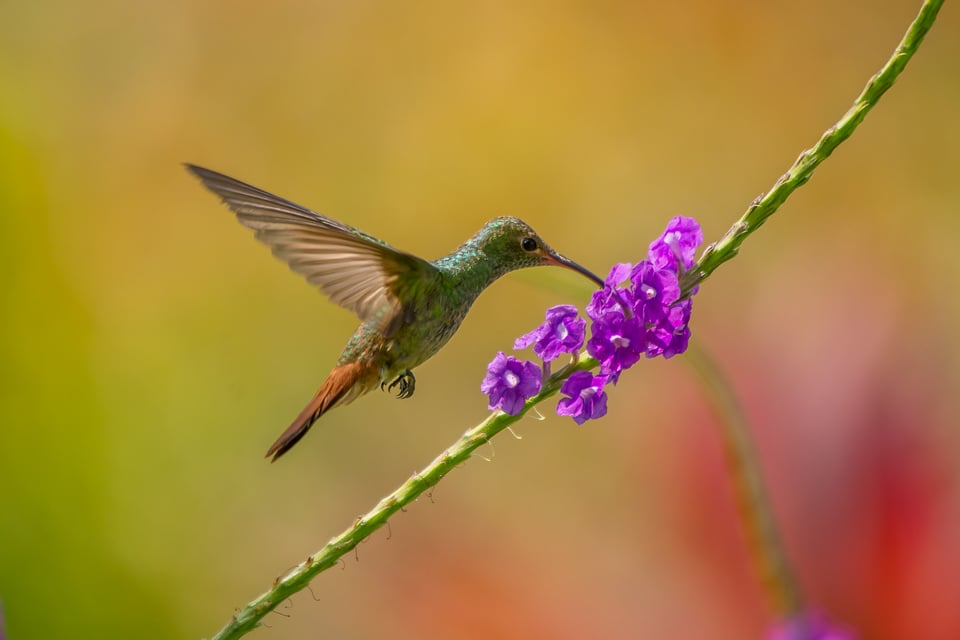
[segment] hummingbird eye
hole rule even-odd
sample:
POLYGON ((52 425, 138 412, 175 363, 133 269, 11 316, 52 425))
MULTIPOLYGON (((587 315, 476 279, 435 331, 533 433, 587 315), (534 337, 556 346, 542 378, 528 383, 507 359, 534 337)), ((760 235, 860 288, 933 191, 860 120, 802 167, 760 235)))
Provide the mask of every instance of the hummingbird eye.
POLYGON ((538 249, 538 243, 534 238, 530 237, 524 237, 521 242, 521 246, 523 250, 527 252, 532 252, 538 249))

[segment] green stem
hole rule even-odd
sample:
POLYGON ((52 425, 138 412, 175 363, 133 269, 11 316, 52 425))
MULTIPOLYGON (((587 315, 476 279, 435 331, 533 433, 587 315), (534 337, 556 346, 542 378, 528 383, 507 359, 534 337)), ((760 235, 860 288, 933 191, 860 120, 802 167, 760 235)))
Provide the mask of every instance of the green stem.
POLYGON ((681 282, 682 289, 686 292, 711 275, 716 268, 736 255, 742 242, 762 225, 796 189, 808 181, 817 167, 845 140, 850 136, 881 97, 893 84, 917 49, 934 22, 944 0, 926 0, 898 46, 886 64, 869 81, 848 111, 842 116, 838 122, 827 130, 813 147, 802 152, 792 166, 781 176, 767 193, 755 199, 743 215, 720 240, 707 248, 693 269, 687 272, 681 282))
POLYGON ((746 418, 735 393, 714 360, 702 349, 690 346, 685 357, 701 379, 703 387, 712 404, 721 428, 726 460, 736 497, 741 522, 756 569, 771 599, 773 607, 783 618, 791 618, 800 611, 802 604, 801 592, 795 579, 777 529, 751 438, 746 418))
POLYGON ((529 399, 520 414, 511 416, 498 411, 491 413, 485 420, 462 435, 459 440, 438 456, 422 470, 416 473, 392 493, 384 498, 370 511, 356 520, 351 526, 333 538, 323 547, 284 575, 277 578, 270 589, 247 604, 214 636, 212 640, 225 640, 239 638, 258 626, 263 617, 292 595, 303 589, 321 572, 337 564, 340 558, 351 551, 362 541, 385 524, 392 515, 409 504, 426 491, 437 485, 442 478, 469 458, 473 451, 489 442, 493 437, 522 418, 534 406, 557 393, 565 380, 575 371, 595 369, 599 362, 583 353, 577 360, 552 375, 545 381, 539 394, 529 399))

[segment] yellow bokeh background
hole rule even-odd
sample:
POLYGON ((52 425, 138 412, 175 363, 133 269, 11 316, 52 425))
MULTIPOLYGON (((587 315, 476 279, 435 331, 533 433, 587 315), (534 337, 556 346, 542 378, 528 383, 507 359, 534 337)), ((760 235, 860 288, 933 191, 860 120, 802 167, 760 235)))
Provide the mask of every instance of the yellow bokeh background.
MULTIPOLYGON (((329 414, 289 456, 271 466, 262 453, 314 392, 357 322, 275 261, 179 163, 194 162, 257 184, 431 260, 451 250, 494 215, 522 216, 556 249, 601 274, 617 261, 637 261, 673 214, 695 215, 712 242, 840 115, 890 53, 919 7, 917 2, 684 3, 68 2, 50 1, 7 5, 0 26, 0 603, 8 638, 208 638, 244 603, 320 546, 487 414, 478 387, 489 359, 539 322, 546 306, 588 301, 589 285, 569 271, 540 269, 509 275, 484 294, 446 350, 417 370, 417 395, 401 403, 380 392, 329 414)), ((719 358, 744 401, 787 546, 810 605, 866 638, 960 638, 960 499, 958 242, 960 213, 960 17, 949 3, 919 53, 865 124, 698 293, 692 338, 719 358)), ((545 421, 527 420, 461 468, 303 592, 268 617, 257 638, 759 638, 776 618, 749 562, 715 424, 689 366, 680 359, 641 362, 610 393, 608 417, 579 427, 545 409, 545 421)))

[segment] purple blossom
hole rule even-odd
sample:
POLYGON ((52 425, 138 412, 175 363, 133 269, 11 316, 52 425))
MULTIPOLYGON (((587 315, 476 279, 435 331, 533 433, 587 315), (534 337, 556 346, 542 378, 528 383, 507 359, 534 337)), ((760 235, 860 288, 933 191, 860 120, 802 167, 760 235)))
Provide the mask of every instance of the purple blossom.
POLYGON ((556 410, 558 415, 571 416, 579 426, 588 420, 600 418, 607 413, 607 396, 603 391, 603 387, 607 380, 606 376, 595 376, 589 371, 577 371, 570 375, 561 388, 561 392, 569 397, 560 399, 556 410))
POLYGON ((546 311, 544 323, 532 331, 522 336, 515 341, 514 348, 518 350, 526 348, 533 343, 533 350, 543 361, 548 362, 557 358, 563 353, 573 353, 582 347, 584 342, 586 321, 579 316, 577 308, 571 305, 560 305, 551 308, 546 311))
POLYGON ((633 309, 635 314, 642 319, 645 324, 650 325, 658 322, 669 312, 671 305, 679 299, 680 290, 676 272, 668 269, 657 269, 650 260, 643 260, 632 269, 630 279, 633 290, 633 309))
POLYGON ((615 313, 623 316, 623 310, 621 304, 621 298, 627 306, 632 306, 632 299, 627 289, 616 289, 608 287, 595 291, 592 295, 591 300, 587 305, 585 310, 588 317, 595 321, 610 313, 615 313))
POLYGON ((692 300, 686 299, 670 307, 664 316, 659 319, 656 323, 648 327, 647 334, 648 342, 645 354, 647 358, 662 356, 667 359, 686 351, 691 333, 688 325, 692 308, 692 300))
POLYGON ((587 352, 599 361, 601 373, 607 375, 610 381, 615 383, 619 377, 620 372, 630 367, 637 362, 646 349, 646 339, 644 329, 639 319, 634 316, 627 317, 621 312, 609 312, 594 320, 591 326, 591 337, 587 344, 587 352))
POLYGON ((628 280, 632 266, 628 263, 618 263, 613 266, 605 281, 605 286, 593 294, 590 302, 586 308, 586 315, 595 321, 605 314, 610 312, 623 313, 622 304, 633 306, 632 294, 629 289, 618 288, 618 286, 628 280))
POLYGON ((542 372, 538 365, 529 361, 522 362, 499 351, 488 366, 487 374, 481 384, 481 391, 489 396, 489 410, 500 409, 510 415, 517 415, 523 408, 527 400, 540 392, 542 372))
POLYGON ((829 625, 824 616, 818 612, 808 612, 780 622, 768 631, 765 640, 855 640, 856 636, 849 630, 829 625))
POLYGON ((676 271, 689 269, 694 265, 696 248, 703 242, 703 233, 697 221, 691 217, 677 216, 670 220, 661 236, 650 244, 648 256, 650 260, 657 269, 670 269, 676 271))
POLYGON ((618 263, 614 264, 605 280, 606 287, 615 288, 628 280, 632 265, 629 263, 618 263))

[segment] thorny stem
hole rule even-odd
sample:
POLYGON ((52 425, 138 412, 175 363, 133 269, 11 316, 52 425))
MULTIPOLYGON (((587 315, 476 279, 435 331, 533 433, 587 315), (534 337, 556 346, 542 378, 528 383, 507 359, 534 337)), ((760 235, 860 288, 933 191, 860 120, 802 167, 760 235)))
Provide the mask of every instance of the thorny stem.
MULTIPOLYGON (((577 361, 553 374, 545 383, 540 393, 528 401, 520 414, 513 417, 496 411, 477 426, 464 433, 460 439, 349 527, 296 567, 275 580, 271 588, 241 608, 212 640, 234 640, 256 628, 264 617, 286 599, 304 588, 321 572, 336 564, 339 559, 372 533, 387 523, 389 517, 438 483, 446 474, 468 459, 473 451, 518 420, 537 404, 556 394, 562 384, 573 371, 595 369, 599 363, 584 353, 577 361)), ((870 81, 847 113, 832 127, 825 132, 815 146, 802 153, 793 165, 766 194, 756 199, 721 240, 708 247, 698 262, 681 280, 682 295, 688 295, 692 288, 707 278, 720 265, 736 255, 742 242, 769 218, 794 190, 809 180, 814 170, 842 142, 850 136, 868 112, 898 77, 934 22, 943 0, 926 0, 892 57, 870 81)))

